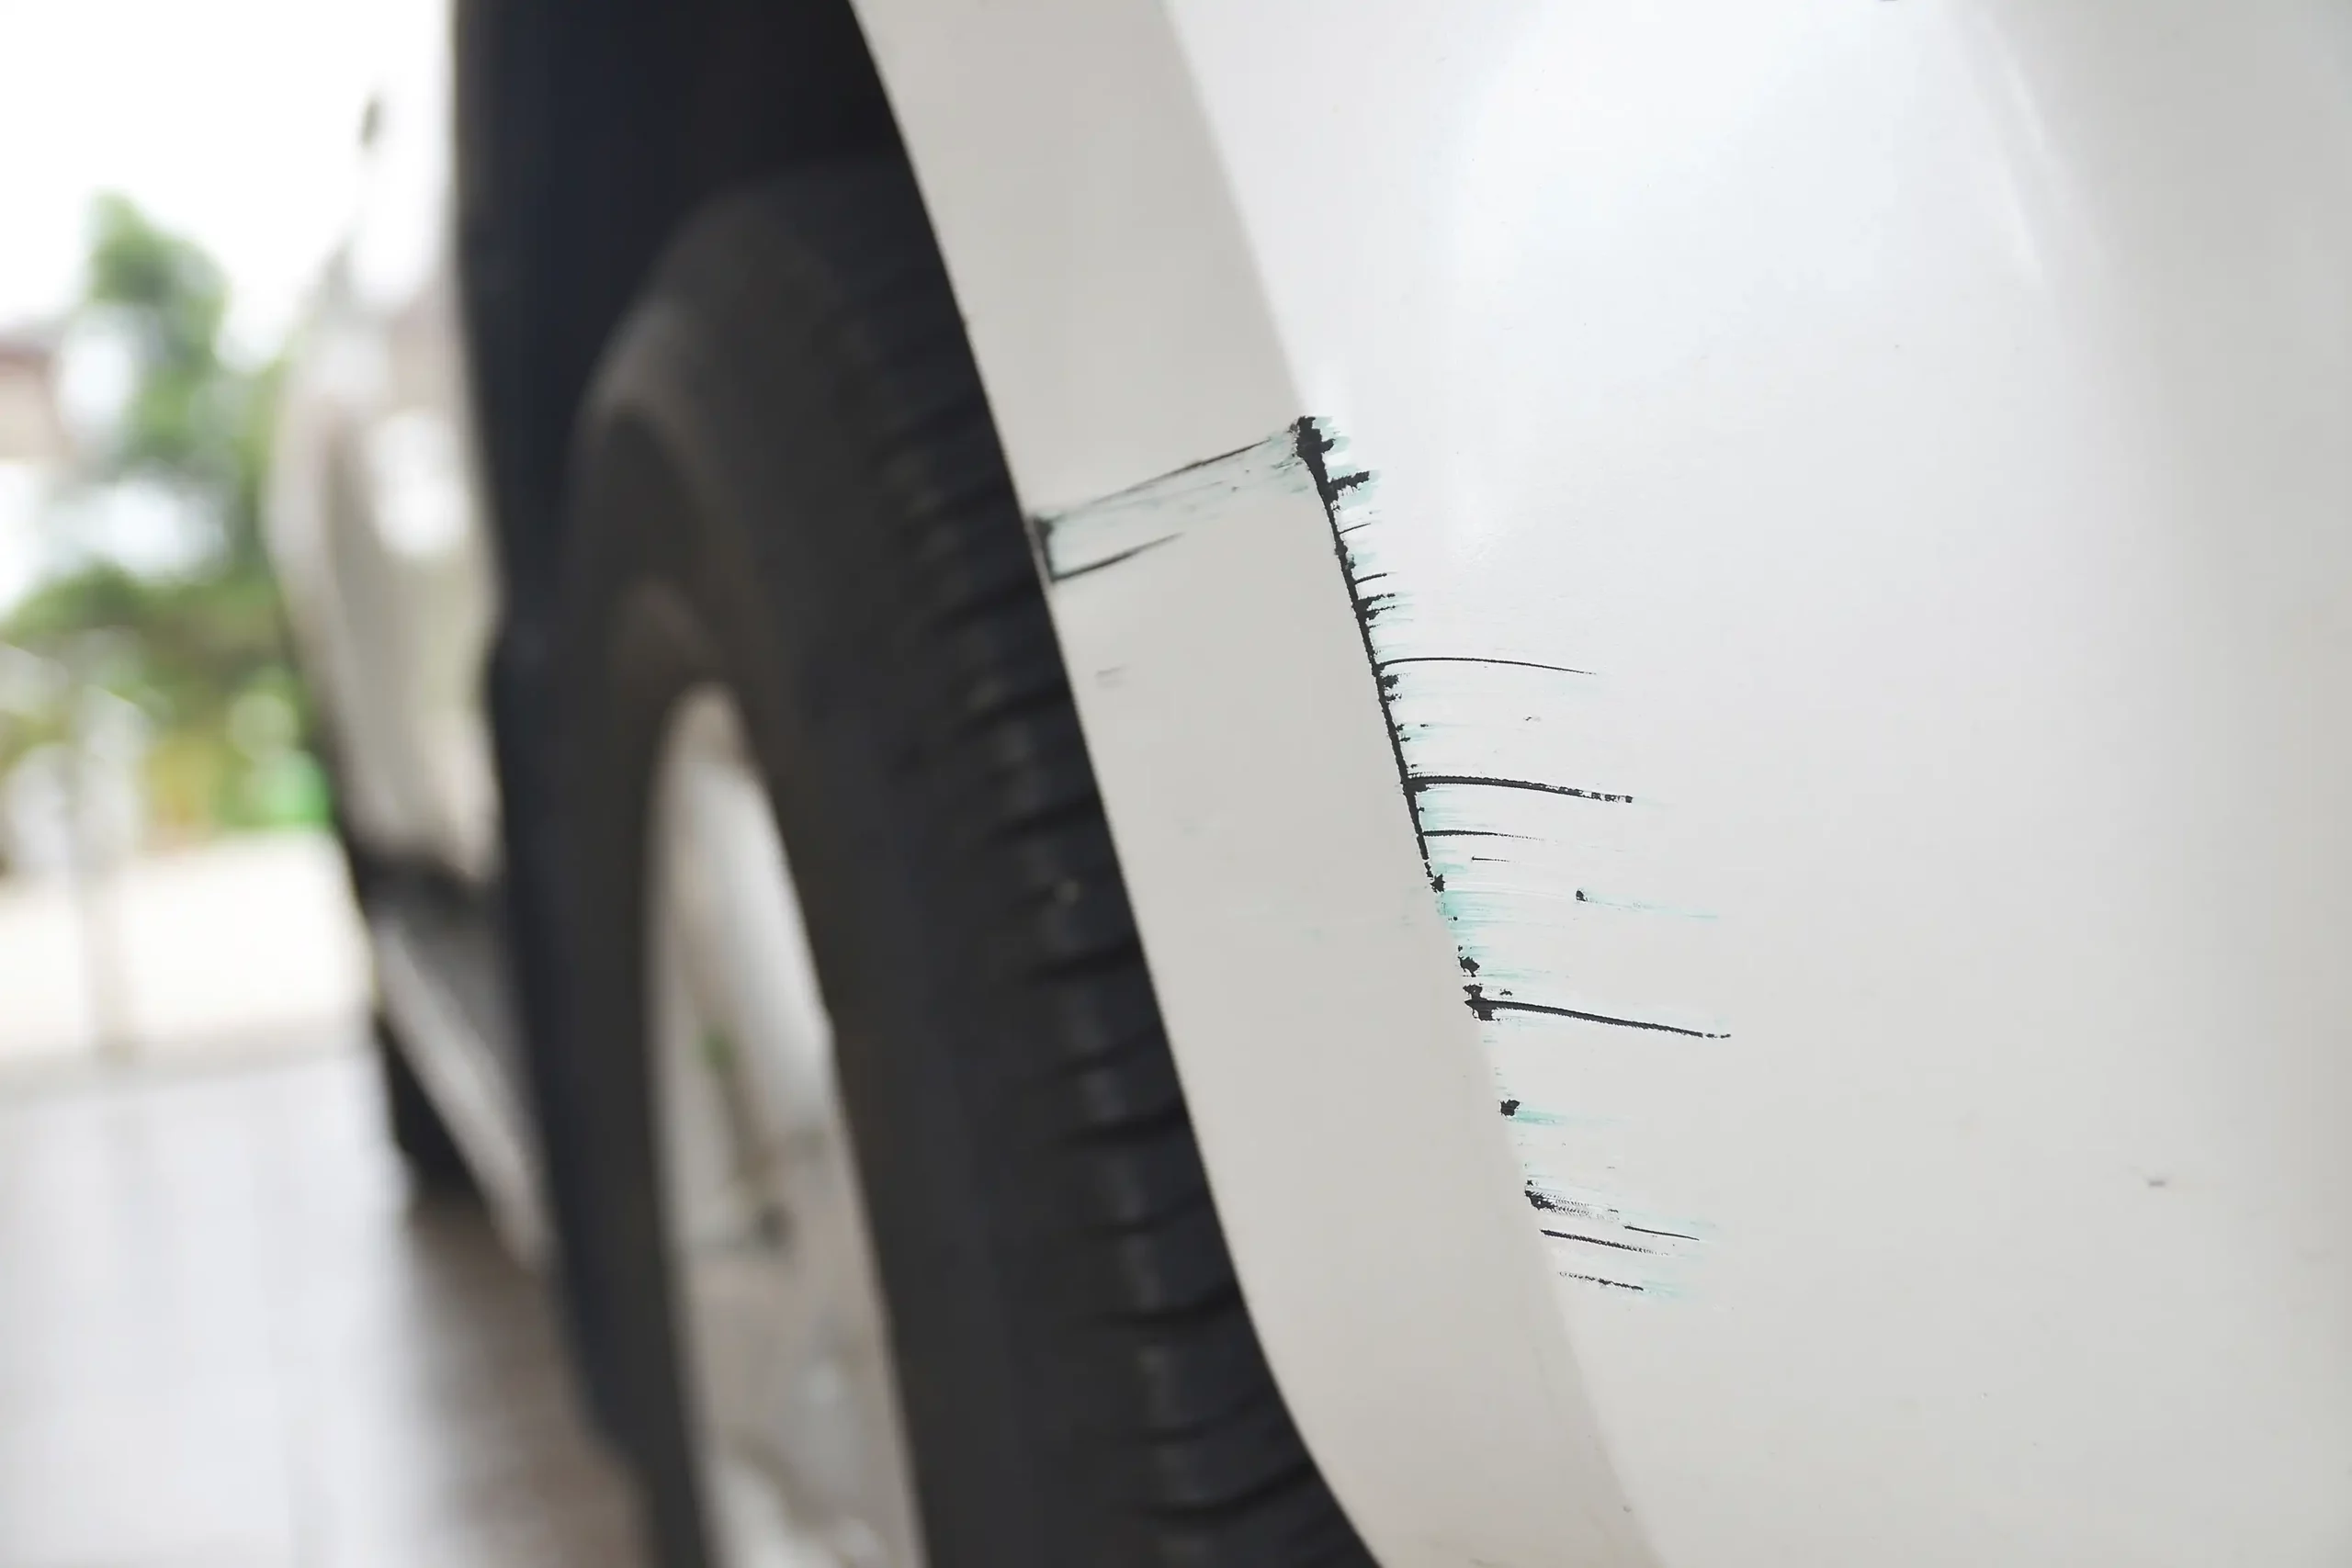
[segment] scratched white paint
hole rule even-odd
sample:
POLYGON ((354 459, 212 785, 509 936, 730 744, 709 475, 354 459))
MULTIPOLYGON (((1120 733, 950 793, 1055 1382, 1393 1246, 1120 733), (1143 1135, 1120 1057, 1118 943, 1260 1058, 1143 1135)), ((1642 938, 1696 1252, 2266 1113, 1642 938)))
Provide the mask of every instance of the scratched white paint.
POLYGON ((1263 494, 1314 495, 1315 486, 1291 436, 1285 432, 1221 457, 1207 458, 1073 509, 1037 519, 1035 528, 1047 581, 1060 582, 1118 564, 1177 538, 1197 525, 1227 513, 1263 494))
MULTIPOLYGON (((1572 1274, 1589 1289, 1639 1289, 1697 1233, 1644 1235, 1645 1211, 1572 1185, 1573 1162, 1544 1159, 1541 1188, 1511 1156, 1491 1060, 1459 980, 1459 948, 1416 841, 1408 795, 1329 513, 1299 445, 1304 424, 1035 522, 1055 618, 1182 1081, 1253 1314, 1302 1429, 1366 1537, 1395 1564, 1639 1564, 1648 1561, 1589 1427, 1544 1272, 1572 1274), (1406 1487, 1363 1484, 1396 1466, 1406 1487)), ((1565 1116, 1523 1128, 1527 1150, 1592 1135, 1565 1116)))
POLYGON ((1562 1280, 1641 1294, 1678 1292, 1703 1230, 1701 1221, 1656 1215, 1621 1190, 1616 1169, 1626 1125, 1579 1085, 1579 1067, 1594 1051, 1634 1049, 1679 1056, 1696 1072, 1730 1032, 1706 1000, 1707 944, 1718 923, 1657 847, 1668 804, 1649 793, 1637 750, 1624 745, 1623 691, 1591 662, 1592 648, 1573 623, 1523 624, 1506 640, 1491 624, 1464 618, 1419 587, 1409 551, 1389 547, 1413 523, 1384 513, 1377 470, 1361 466, 1341 432, 1317 424, 1339 559, 1357 607, 1431 890, 1454 941, 1465 1007, 1473 1013, 1522 1172, 1532 1224, 1562 1280))
POLYGON ((2352 1561, 2351 1104, 2352 714, 2352 7, 2318 0, 857 0, 926 191, 1017 486, 1031 510, 1102 525, 1061 558, 1054 605, 1222 1218, 1272 1366, 1327 1475, 1390 1568, 1667 1568, 2331 1565, 2352 1561), (1357 588, 1396 595, 1365 648, 1320 508, 1277 447, 1192 472, 1308 408, 1330 414, 1380 472, 1357 588), (1557 1011, 1472 1016, 1462 958, 1557 1011), (1432 780, 1544 779, 1614 800, 1432 780), (1580 671, 1410 662, 1476 656, 1580 671))
MULTIPOLYGON (((1573 628, 1523 635, 1508 648, 1431 610, 1391 563, 1375 473, 1354 465, 1346 442, 1327 422, 1304 420, 1251 446, 1035 522, 1041 560, 1060 605, 1069 586, 1099 571, 1151 572, 1140 558, 1279 497, 1315 498, 1331 529, 1331 573, 1352 603, 1371 683, 1359 689, 1376 702, 1430 897, 1447 929, 1501 1120, 1519 1158, 1530 1231, 1541 1239, 1559 1279, 1634 1293, 1676 1292, 1706 1230, 1702 1221, 1659 1213, 1616 1189, 1612 1169, 1623 1126, 1577 1089, 1577 1065, 1597 1049, 1637 1047, 1702 1060, 1729 1032, 1698 995, 1708 971, 1703 950, 1716 922, 1649 848, 1665 804, 1632 792, 1611 739, 1607 680, 1595 671, 1552 660, 1576 656, 1573 628)), ((1062 612, 1065 636, 1081 659, 1104 660, 1080 601, 1062 612)), ((1126 707, 1136 704, 1124 663, 1105 683, 1126 707)))
MULTIPOLYGON (((1560 1201, 1690 1229, 1675 1292, 1558 1282, 1570 1374, 1638 1520, 1671 1568, 2337 1564, 2352 1554, 2351 1144, 2342 1136, 2352 997, 2352 14, 2336 0, 1467 0, 1440 6, 1338 0, 861 0, 887 59, 1025 502, 1062 509, 1255 439, 1303 408, 1330 416, 1378 470, 1386 570, 1442 640, 1593 671, 1592 701, 1558 687, 1525 750, 1476 715, 1507 699, 1458 690, 1425 730, 1634 797, 1623 841, 1558 833, 1514 803, 1562 876, 1693 927, 1575 968, 1596 1005, 1681 1009, 1722 1042, 1599 1029, 1566 1052, 1545 1023, 1486 1041, 1562 1136, 1560 1201)), ((1059 590, 1070 645, 1190 615, 1210 662, 1088 698, 1090 743, 1146 750, 1164 774, 1105 773, 1124 859, 1151 952, 1206 1148, 1277 1376, 1384 1561, 1552 1563, 1590 1555, 1537 1523, 1544 1481, 1478 1493, 1520 1526, 1464 1527, 1465 1472, 1491 1480, 1498 1449, 1445 1399, 1397 1317, 1379 1335, 1330 1280, 1417 1292, 1428 1208, 1373 1262, 1343 1257, 1323 1282, 1299 1258, 1371 1245, 1361 1211, 1294 1208, 1301 1161, 1446 1172, 1411 1120, 1297 1128, 1247 1100, 1306 1058, 1349 1066, 1351 1096, 1392 1089, 1464 1021, 1456 947, 1419 864, 1370 886, 1338 853, 1395 847, 1320 829, 1305 796, 1259 866, 1219 869, 1402 903, 1288 936, 1238 895, 1243 943, 1178 906, 1221 897, 1185 858, 1249 808, 1183 767, 1182 743, 1282 783, 1332 734, 1353 749, 1356 695, 1292 682, 1285 730, 1242 671, 1289 659, 1278 598, 1329 583, 1329 564, 1218 546, 1219 578, 1186 553, 1223 521, 1059 590), (1302 949, 1332 996, 1369 984, 1401 1005, 1275 1037, 1216 1010, 1215 994, 1277 991, 1302 949), (1375 938, 1374 917, 1430 922, 1435 954, 1375 938), (1353 1364, 1322 1357, 1321 1321, 1345 1324, 1353 1364), (1238 689, 1247 723, 1195 699, 1238 689)), ((1456 1274, 1412 1327, 1450 1339, 1490 1281, 1456 1274)), ((1396 757, 1355 750, 1325 784, 1355 798, 1396 757)))
POLYGON ((1577 1186, 1702 1226, 1672 1300, 1566 1283, 1558 1298, 1628 1497, 1674 1568, 2352 1562, 2352 10, 2333 0, 1476 0, 1442 6, 1178 0, 1173 7, 1306 408, 1331 416, 1378 475, 1385 566, 1432 638, 1594 671, 1594 711, 1510 762, 1651 803, 1627 897, 1714 917, 1682 973, 1624 952, 1574 976, 1611 1006, 1691 1006, 1731 1037, 1693 1043, 1596 1032, 1569 1056, 1529 1038, 1517 1066, 1561 1073, 1540 1103, 1576 1113, 1577 1186))

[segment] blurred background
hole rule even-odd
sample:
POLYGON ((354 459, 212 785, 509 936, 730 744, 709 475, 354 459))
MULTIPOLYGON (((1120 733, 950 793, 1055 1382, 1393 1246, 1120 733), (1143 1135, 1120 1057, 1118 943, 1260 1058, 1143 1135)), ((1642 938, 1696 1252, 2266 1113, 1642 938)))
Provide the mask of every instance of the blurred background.
POLYGON ((261 537, 277 383, 309 294, 351 223, 369 172, 362 143, 390 39, 441 25, 433 0, 0 0, 0 1568, 175 1568, 194 1564, 621 1562, 629 1557, 625 1504, 574 1417, 542 1296, 464 1198, 416 1191, 385 1145, 379 1087, 364 1047, 370 1004, 367 962, 261 537))
POLYGON ((379 54, 403 0, 96 0, 63 6, 0 2, 0 197, 6 243, 0 246, 0 1061, 17 1068, 116 1054, 252 1048, 266 1037, 349 1027, 363 1003, 358 948, 324 826, 329 807, 281 641, 279 608, 260 545, 259 506, 270 450, 275 381, 306 294, 349 221, 365 172, 359 136, 379 54))

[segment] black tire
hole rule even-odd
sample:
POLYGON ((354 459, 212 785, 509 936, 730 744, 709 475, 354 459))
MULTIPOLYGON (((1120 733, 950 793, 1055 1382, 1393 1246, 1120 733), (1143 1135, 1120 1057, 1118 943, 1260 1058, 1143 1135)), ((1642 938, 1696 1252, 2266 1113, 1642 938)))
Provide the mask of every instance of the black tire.
POLYGON ((706 1562, 664 1285, 642 1020, 643 861, 652 761, 670 705, 700 681, 731 688, 777 809, 830 1010, 880 1271, 932 1568, 1278 1568, 1369 1562, 1300 1441, 1260 1350, 1227 1253, 1139 949, 1023 525, 922 205, 903 168, 877 163, 825 167, 714 205, 678 239, 605 359, 577 439, 562 644, 569 1066, 595 1175, 582 1271, 608 1297, 623 1427, 665 1565, 706 1562))
POLYGON ((473 1175, 441 1114, 403 1053, 391 1025, 379 1010, 371 1017, 371 1039, 379 1071, 388 1128, 393 1144, 420 1191, 432 1194, 471 1194, 475 1190, 473 1175))

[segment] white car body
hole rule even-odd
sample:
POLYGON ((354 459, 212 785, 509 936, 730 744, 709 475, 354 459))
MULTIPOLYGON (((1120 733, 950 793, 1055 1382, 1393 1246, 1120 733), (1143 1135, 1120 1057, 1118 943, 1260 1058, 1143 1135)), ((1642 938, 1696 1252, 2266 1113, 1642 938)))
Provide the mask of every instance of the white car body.
MULTIPOLYGON (((1192 1113, 1254 1321, 1302 1434, 1369 1546, 1392 1567, 2336 1563, 2352 1559, 2352 9, 2330 0, 1469 0, 1447 6, 1297 0, 859 0, 858 10, 929 205, 1039 557, 1192 1113)), ((322 319, 293 408, 277 532, 306 648, 340 726, 354 829, 486 876, 497 840, 478 679, 496 596, 464 458, 467 404, 447 268, 369 301, 351 286, 322 319), (340 513, 320 475, 372 453, 340 513)))

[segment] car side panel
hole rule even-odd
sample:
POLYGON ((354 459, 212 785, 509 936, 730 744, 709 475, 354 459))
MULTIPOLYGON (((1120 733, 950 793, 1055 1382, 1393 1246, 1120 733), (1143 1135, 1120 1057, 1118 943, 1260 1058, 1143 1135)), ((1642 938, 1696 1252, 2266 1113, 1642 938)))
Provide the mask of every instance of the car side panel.
POLYGON ((1291 443, 1300 402, 1169 17, 1152 3, 881 4, 860 7, 948 259, 1020 494, 1070 537, 1121 525, 1118 492, 1238 448, 1261 449, 1275 472, 1188 498, 1184 475, 1125 501, 1201 526, 1180 544, 1055 585, 1053 604, 1190 1106, 1252 1314, 1294 1415, 1337 1493, 1382 1561, 1391 1565, 1645 1562, 1590 1422, 1461 992, 1455 959, 1420 864, 1361 627, 1334 557, 1330 517, 1291 443))
POLYGON ((2352 643, 2352 14, 2320 0, 2041 6, 1773 0, 1088 5, 868 0, 861 6, 928 193, 1041 552, 1139 919, 1238 1261, 1279 1378, 1333 1483, 1385 1562, 1764 1564, 2333 1562, 2352 1540, 2352 1214, 2346 1016, 2352 643))
POLYGON ((499 594, 475 474, 471 424, 450 256, 447 19, 441 6, 422 6, 396 30, 356 231, 323 280, 288 374, 266 524, 306 672, 323 712, 346 826, 375 856, 428 866, 477 885, 495 871, 498 817, 482 700, 481 668, 499 594))

